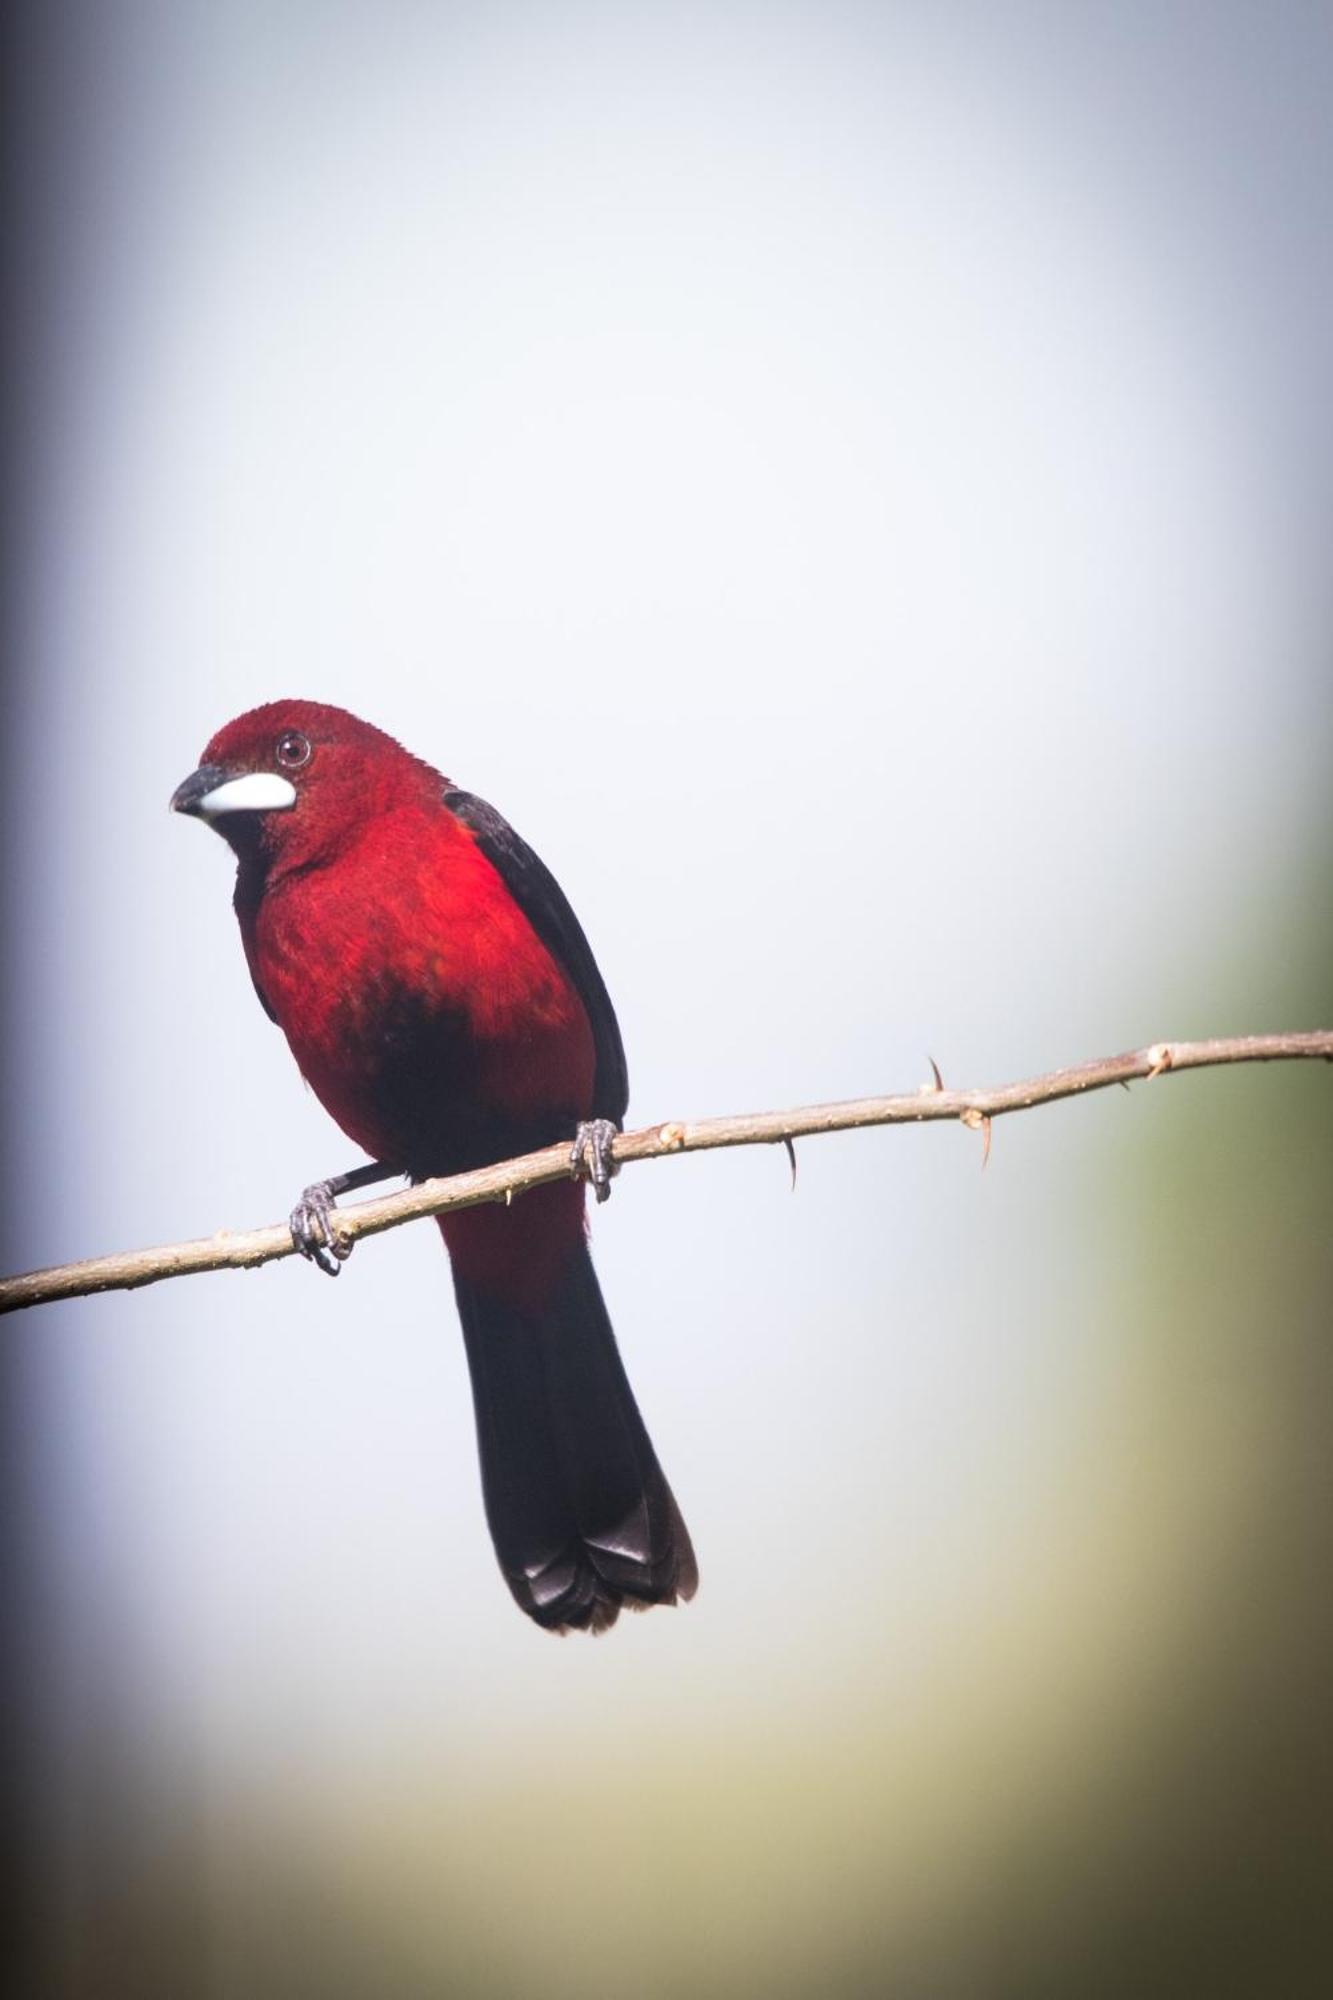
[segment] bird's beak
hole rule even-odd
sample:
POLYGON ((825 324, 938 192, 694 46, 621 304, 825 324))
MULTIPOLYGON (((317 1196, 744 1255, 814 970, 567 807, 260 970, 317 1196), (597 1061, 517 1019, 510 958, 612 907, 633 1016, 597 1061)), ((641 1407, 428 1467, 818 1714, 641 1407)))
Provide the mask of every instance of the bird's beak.
POLYGON ((294 786, 277 772, 252 772, 230 777, 223 766, 205 764, 195 771, 178 786, 169 801, 171 810, 210 820, 232 813, 287 810, 296 804, 297 794, 294 786))

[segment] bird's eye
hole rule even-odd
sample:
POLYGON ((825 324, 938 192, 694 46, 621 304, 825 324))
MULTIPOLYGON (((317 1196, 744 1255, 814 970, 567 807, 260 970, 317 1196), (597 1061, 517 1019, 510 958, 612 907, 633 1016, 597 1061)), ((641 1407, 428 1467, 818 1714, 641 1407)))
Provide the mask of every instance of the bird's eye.
POLYGON ((311 743, 303 733, 293 730, 280 735, 275 747, 275 754, 279 764, 290 769, 299 768, 308 762, 312 753, 311 743))

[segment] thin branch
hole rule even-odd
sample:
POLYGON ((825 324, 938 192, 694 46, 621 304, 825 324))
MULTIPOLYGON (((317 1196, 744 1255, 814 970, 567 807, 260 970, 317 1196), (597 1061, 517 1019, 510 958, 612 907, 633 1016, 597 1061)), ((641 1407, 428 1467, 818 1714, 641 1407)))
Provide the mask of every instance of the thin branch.
MULTIPOLYGON (((868 1098, 794 1110, 658 1124, 618 1136, 612 1153, 616 1166, 670 1155, 751 1144, 783 1144, 825 1132, 953 1119, 981 1132, 988 1152, 991 1119, 1134 1080, 1154 1079, 1169 1072, 1247 1062, 1333 1058, 1333 1030, 1166 1043, 989 1090, 953 1091, 942 1088, 935 1065, 933 1080, 912 1094, 868 1098)), ((296 1253, 286 1223, 162 1248, 116 1254, 0 1280, 0 1312, 108 1290, 127 1290, 172 1277, 227 1268, 252 1268, 296 1253)), ((526 1190, 570 1177, 570 1145, 560 1143, 523 1157, 445 1179, 426 1181, 405 1191, 338 1210, 335 1227, 346 1244, 416 1219, 491 1201, 509 1201, 526 1190)))

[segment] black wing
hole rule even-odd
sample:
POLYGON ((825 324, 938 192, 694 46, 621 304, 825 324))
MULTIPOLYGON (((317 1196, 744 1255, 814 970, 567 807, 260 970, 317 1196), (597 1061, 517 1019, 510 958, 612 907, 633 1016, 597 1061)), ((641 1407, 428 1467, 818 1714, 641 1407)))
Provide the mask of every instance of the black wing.
POLYGON ((596 1063, 592 1115, 622 1125, 628 1102, 628 1076, 623 1045, 613 1006, 585 935, 565 895, 545 864, 491 805, 466 791, 450 788, 442 795, 445 806, 471 831, 483 853, 494 866, 544 945, 569 977, 584 1004, 593 1032, 596 1063))

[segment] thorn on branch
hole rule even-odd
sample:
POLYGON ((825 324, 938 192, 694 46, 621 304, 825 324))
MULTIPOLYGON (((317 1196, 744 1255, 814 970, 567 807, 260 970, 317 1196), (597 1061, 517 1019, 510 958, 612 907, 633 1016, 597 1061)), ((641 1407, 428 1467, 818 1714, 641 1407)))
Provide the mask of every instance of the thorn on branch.
POLYGON ((790 1163, 791 1180, 790 1190, 793 1194, 796 1190, 797 1178, 797 1162, 794 1144, 790 1136, 784 1136, 782 1141, 790 1163))
POLYGON ((991 1148, 992 1126, 992 1116, 970 1105, 960 1115, 960 1121, 970 1129, 981 1131, 983 1138, 982 1170, 984 1170, 989 1160, 991 1148))
POLYGON ((1148 1049, 1147 1054, 1150 1066, 1148 1071, 1147 1080, 1151 1080, 1170 1070, 1173 1065, 1173 1056, 1170 1044, 1158 1043, 1148 1049))
POLYGON ((923 1093, 943 1093, 945 1087, 939 1067, 932 1055, 928 1055, 927 1059, 930 1065, 933 1079, 932 1083, 921 1086, 923 1093))

